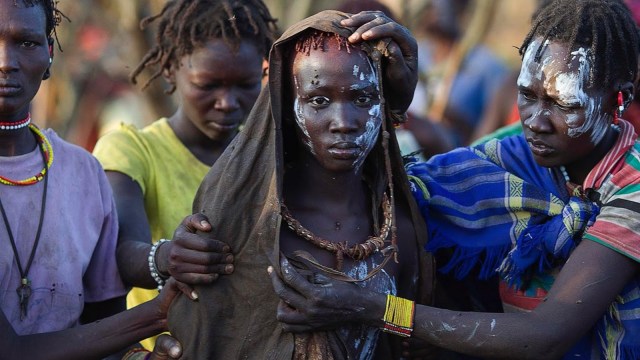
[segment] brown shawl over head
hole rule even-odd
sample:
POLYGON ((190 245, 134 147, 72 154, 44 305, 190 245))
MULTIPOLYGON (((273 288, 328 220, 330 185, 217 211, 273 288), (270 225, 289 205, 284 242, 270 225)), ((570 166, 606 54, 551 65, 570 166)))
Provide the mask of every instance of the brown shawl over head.
MULTIPOLYGON (((324 11, 302 21, 288 29, 271 49, 269 85, 263 90, 248 119, 246 125, 215 164, 204 180, 196 196, 192 211, 205 213, 210 219, 215 237, 230 244, 236 261, 234 274, 220 277, 212 286, 198 287, 199 301, 193 302, 183 296, 174 302, 169 315, 170 331, 183 343, 184 359, 291 359, 294 347, 293 335, 282 331, 276 319, 276 308, 279 300, 274 291, 266 270, 272 264, 278 271, 281 196, 283 173, 283 136, 281 124, 285 88, 282 76, 289 73, 283 68, 290 63, 283 56, 285 48, 293 46, 297 35, 311 28, 348 37, 352 31, 338 24, 347 14, 335 11, 324 11)), ((419 254, 422 276, 432 276, 432 262, 421 251, 426 240, 426 228, 410 194, 392 124, 387 119, 387 128, 391 134, 390 153, 395 190, 396 206, 403 206, 411 213, 417 236, 415 249, 401 249, 400 257, 419 254)), ((376 159, 375 153, 381 154, 379 141, 365 165, 372 179, 379 196, 386 185, 382 158, 376 159)), ((415 298, 419 292, 423 301, 432 291, 428 289, 415 289, 415 298)), ((364 46, 364 51, 370 50, 370 46, 364 46)))

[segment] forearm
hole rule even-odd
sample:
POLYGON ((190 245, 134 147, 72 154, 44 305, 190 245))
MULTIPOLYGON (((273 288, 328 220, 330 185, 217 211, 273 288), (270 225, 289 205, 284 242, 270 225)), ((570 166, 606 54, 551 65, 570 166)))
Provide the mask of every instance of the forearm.
MULTIPOLYGON (((567 341, 570 345, 572 341, 561 336, 563 325, 559 323, 555 324, 547 322, 538 321, 535 315, 520 313, 482 313, 453 311, 416 304, 413 332, 411 336, 439 347, 466 354, 480 357, 512 359, 551 359, 561 357, 567 349, 567 341)), ((361 302, 366 310, 362 312, 366 317, 365 322, 372 326, 381 328, 385 326, 383 320, 386 304, 386 295, 380 294, 368 294, 362 297, 361 302)))
POLYGON ((143 288, 152 289, 157 287, 158 285, 151 275, 149 269, 148 258, 152 244, 140 241, 128 240, 122 241, 121 239, 117 249, 117 257, 120 274, 124 282, 129 285, 143 288))
POLYGON ((513 359, 552 359, 561 357, 575 339, 567 339, 567 334, 563 334, 563 324, 546 321, 539 321, 535 314, 525 313, 480 313, 452 311, 420 305, 416 305, 416 314, 412 336, 430 343, 436 346, 462 353, 479 357, 513 359))
POLYGON ((9 354, 15 354, 8 358, 43 359, 100 359, 142 339, 155 335, 166 330, 166 319, 160 315, 152 301, 99 321, 58 332, 31 335, 18 337, 17 341, 11 343, 9 354))

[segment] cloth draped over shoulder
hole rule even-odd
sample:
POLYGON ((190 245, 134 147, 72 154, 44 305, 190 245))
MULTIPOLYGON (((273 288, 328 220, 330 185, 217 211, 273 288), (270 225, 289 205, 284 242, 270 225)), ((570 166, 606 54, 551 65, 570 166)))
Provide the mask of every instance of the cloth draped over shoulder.
POLYGON ((554 259, 566 259, 588 226, 593 223, 598 212, 598 205, 582 196, 569 193, 564 184, 564 179, 557 171, 537 165, 532 157, 525 140, 522 136, 512 136, 501 141, 492 140, 475 147, 457 149, 445 155, 436 156, 428 162, 407 164, 407 173, 413 185, 413 190, 422 212, 428 224, 430 240, 427 250, 434 252, 446 248, 453 248, 452 258, 448 263, 439 265, 439 270, 446 273, 453 271, 457 278, 463 278, 476 266, 480 266, 479 276, 485 280, 500 270, 502 277, 513 284, 518 284, 532 271, 547 271, 554 263, 554 259))
MULTIPOLYGON (((245 127, 227 148, 205 178, 195 197, 193 212, 202 212, 209 217, 214 237, 228 243, 234 255, 234 273, 228 276, 221 276, 212 286, 198 286, 199 301, 193 302, 185 297, 176 298, 169 314, 169 330, 183 343, 184 359, 292 359, 295 345, 294 335, 283 332, 276 318, 276 311, 279 298, 274 291, 266 270, 270 264, 279 274, 279 238, 281 223, 282 186, 284 166, 282 119, 284 115, 283 103, 287 96, 283 79, 288 61, 283 55, 283 48, 292 46, 297 35, 309 28, 349 36, 352 31, 339 25, 339 21, 348 15, 335 11, 325 11, 304 20, 288 29, 271 49, 269 69, 269 84, 261 93, 248 118, 245 127)), ((389 116, 387 116, 387 128, 390 133, 390 151, 396 202, 409 210, 416 230, 416 248, 407 250, 420 256, 421 275, 429 277, 433 268, 431 258, 420 252, 426 241, 426 231, 423 220, 412 197, 389 116)), ((387 183, 380 161, 372 167, 375 158, 364 163, 365 173, 369 167, 376 170, 369 173, 374 191, 374 202, 379 203, 387 183)), ((333 344, 328 340, 325 344, 316 344, 317 353, 295 354, 298 359, 350 359, 347 354, 335 353, 333 344)), ((431 289, 426 286, 417 293, 430 295, 431 289)), ((379 142, 372 153, 381 151, 379 142)))

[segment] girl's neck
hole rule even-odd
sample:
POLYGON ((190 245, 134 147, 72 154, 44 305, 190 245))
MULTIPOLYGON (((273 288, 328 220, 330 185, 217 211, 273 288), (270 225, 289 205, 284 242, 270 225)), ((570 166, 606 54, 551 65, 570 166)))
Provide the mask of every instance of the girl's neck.
POLYGON ((31 131, 27 126, 16 130, 0 130, 0 156, 8 157, 11 156, 17 156, 29 153, 34 150, 37 145, 36 139, 31 131))
POLYGON ((361 171, 336 172, 332 172, 325 169, 314 159, 310 161, 300 161, 285 169, 284 184, 285 202, 296 201, 292 199, 306 198, 311 199, 321 199, 324 203, 328 202, 340 205, 343 204, 348 207, 362 204, 368 191, 367 187, 362 178, 361 171))
POLYGON ((210 167, 219 157, 233 138, 235 134, 229 136, 222 139, 212 139, 203 134, 182 112, 180 108, 177 112, 168 119, 168 123, 181 143, 199 160, 210 167))

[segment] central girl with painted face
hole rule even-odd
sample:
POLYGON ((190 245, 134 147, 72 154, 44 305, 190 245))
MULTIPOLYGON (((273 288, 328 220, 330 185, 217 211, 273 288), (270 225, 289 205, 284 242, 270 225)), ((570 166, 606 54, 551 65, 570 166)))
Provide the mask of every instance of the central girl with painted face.
POLYGON ((352 47, 343 38, 331 37, 326 40, 323 47, 311 48, 306 51, 297 52, 293 61, 293 76, 294 114, 298 127, 300 140, 315 158, 324 168, 335 171, 360 170, 362 164, 377 141, 382 121, 380 113, 379 82, 371 62, 363 51, 352 47), (346 76, 344 69, 354 69, 346 76))

